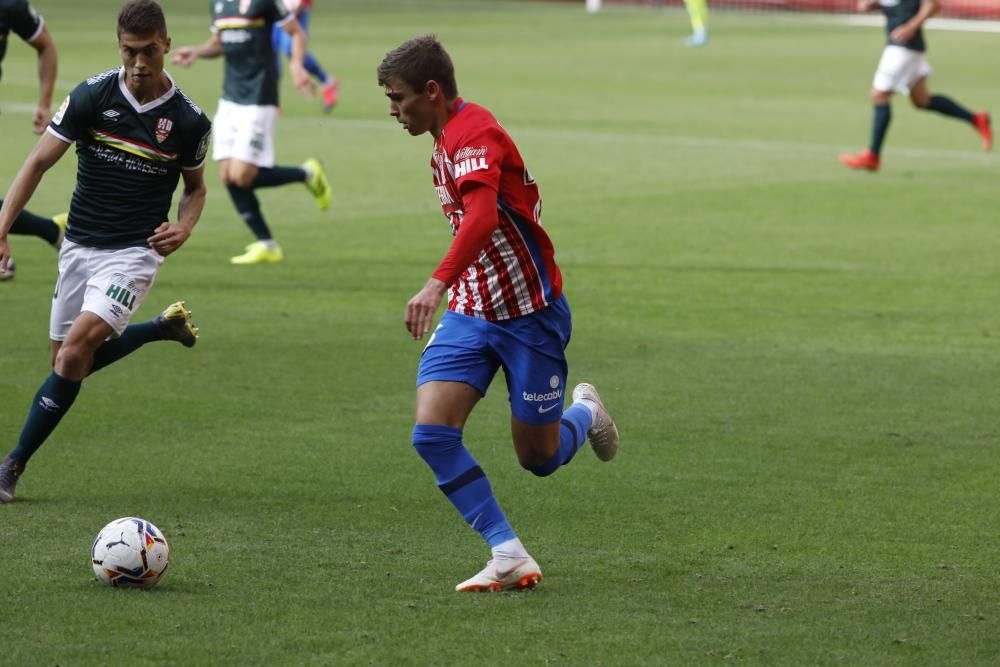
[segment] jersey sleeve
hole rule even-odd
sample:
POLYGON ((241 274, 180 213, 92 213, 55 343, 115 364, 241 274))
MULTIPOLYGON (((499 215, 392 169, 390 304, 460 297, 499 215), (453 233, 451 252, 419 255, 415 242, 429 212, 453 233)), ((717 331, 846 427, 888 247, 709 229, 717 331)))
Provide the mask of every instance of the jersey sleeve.
POLYGON ((450 156, 453 165, 455 182, 460 191, 474 183, 485 185, 495 191, 499 191, 502 165, 507 153, 506 147, 510 140, 500 127, 495 125, 478 128, 458 137, 450 156))
POLYGON ((31 42, 38 37, 44 25, 43 19, 29 3, 22 0, 15 2, 9 19, 11 28, 19 37, 27 42, 31 42))
POLYGON ((59 109, 54 115, 48 127, 48 132, 68 143, 73 143, 83 136, 92 125, 95 113, 91 86, 86 81, 76 87, 65 99, 59 109))
POLYGON ((267 10, 267 18, 275 24, 279 26, 283 25, 294 18, 294 14, 290 11, 289 6, 284 0, 274 0, 271 4, 271 8, 267 10))
POLYGON ((185 170, 195 170, 204 164, 211 138, 212 124, 203 111, 198 116, 187 135, 181 154, 181 168, 185 170))
POLYGON ((464 212, 461 224, 447 253, 431 276, 450 286, 456 282, 466 268, 470 266, 487 245, 499 223, 496 192, 487 186, 469 181, 462 190, 464 212))

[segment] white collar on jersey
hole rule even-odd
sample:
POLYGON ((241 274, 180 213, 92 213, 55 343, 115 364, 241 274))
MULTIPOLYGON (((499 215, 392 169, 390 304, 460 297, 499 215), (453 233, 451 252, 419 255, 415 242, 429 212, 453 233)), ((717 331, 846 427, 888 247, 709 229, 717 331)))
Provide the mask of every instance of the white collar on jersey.
POLYGON ((138 113, 144 113, 161 105, 173 97, 177 89, 173 79, 165 69, 163 72, 170 82, 170 88, 163 95, 156 99, 145 104, 140 104, 131 93, 128 89, 125 83, 125 68, 123 65, 119 71, 118 80, 120 89, 125 98, 138 113))

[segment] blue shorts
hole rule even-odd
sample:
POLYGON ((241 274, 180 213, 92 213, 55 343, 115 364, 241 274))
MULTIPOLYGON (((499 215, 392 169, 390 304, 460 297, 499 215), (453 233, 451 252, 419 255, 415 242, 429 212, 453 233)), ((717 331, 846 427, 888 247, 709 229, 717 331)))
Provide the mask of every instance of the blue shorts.
POLYGON ((417 386, 430 381, 462 382, 473 386, 484 396, 498 369, 503 367, 513 416, 525 423, 539 425, 558 421, 562 416, 568 369, 565 353, 572 332, 572 318, 567 300, 562 296, 543 310, 515 319, 493 322, 453 312, 446 311, 421 356, 417 378, 417 386))

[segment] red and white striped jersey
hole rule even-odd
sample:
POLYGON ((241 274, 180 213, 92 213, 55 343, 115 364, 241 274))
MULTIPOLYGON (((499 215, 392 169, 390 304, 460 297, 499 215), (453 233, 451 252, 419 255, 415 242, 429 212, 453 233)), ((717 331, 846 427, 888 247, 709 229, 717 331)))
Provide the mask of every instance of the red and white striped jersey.
POLYGON ((512 139, 487 109, 459 98, 441 134, 435 141, 431 164, 434 185, 445 215, 451 225, 453 236, 462 227, 464 215, 462 188, 472 184, 483 184, 496 192, 498 223, 484 248, 479 249, 475 259, 448 288, 448 310, 492 321, 520 317, 542 309, 562 295, 561 273, 554 259, 553 244, 541 226, 541 197, 537 186, 512 139))

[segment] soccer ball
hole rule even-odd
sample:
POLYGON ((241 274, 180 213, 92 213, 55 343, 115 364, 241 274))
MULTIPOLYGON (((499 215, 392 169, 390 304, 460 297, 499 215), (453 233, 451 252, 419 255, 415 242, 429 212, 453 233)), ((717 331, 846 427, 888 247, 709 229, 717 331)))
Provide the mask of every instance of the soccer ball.
POLYGON ((99 532, 92 545, 92 564, 97 580, 111 586, 133 586, 148 588, 155 586, 165 572, 169 564, 169 547, 162 533, 151 522, 135 517, 124 517, 111 522, 99 532))

